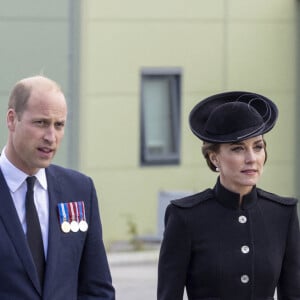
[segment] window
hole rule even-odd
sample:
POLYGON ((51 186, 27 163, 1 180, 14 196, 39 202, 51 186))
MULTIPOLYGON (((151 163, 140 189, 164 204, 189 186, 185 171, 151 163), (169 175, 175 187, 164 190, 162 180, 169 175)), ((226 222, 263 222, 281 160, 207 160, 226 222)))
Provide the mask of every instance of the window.
POLYGON ((171 164, 178 164, 180 158, 179 154, 180 142, 180 88, 181 70, 177 68, 167 69, 142 69, 141 80, 141 165, 148 165, 171 164))

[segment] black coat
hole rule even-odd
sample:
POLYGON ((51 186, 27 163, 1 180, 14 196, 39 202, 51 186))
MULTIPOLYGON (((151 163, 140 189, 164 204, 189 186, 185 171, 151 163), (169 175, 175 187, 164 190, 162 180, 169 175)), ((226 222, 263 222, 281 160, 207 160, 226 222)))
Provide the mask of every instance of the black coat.
POLYGON ((158 300, 182 300, 185 285, 189 299, 194 300, 272 300, 277 287, 278 300, 300 300, 300 242, 299 223, 297 213, 296 199, 280 197, 256 188, 249 194, 244 197, 242 207, 239 207, 239 195, 226 190, 218 181, 214 189, 209 189, 197 194, 178 200, 173 201, 167 208, 165 216, 165 231, 160 253, 158 273, 158 300))

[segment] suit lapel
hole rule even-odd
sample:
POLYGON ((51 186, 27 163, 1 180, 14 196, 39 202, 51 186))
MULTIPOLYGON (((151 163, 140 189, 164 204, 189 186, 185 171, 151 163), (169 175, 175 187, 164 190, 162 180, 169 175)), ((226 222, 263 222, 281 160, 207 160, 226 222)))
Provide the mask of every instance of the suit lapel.
POLYGON ((24 266, 25 270, 27 271, 28 275, 36 289, 41 295, 41 288, 37 273, 27 243, 24 232, 22 227, 10 193, 4 177, 2 172, 0 169, 0 185, 1 205, 0 216, 7 231, 11 239, 17 253, 24 266))
POLYGON ((59 270, 57 264, 57 259, 59 250, 60 238, 60 226, 58 217, 57 204, 62 201, 62 193, 60 185, 59 180, 52 171, 53 169, 50 167, 46 169, 47 182, 48 186, 49 204, 49 226, 48 245, 47 258, 45 278, 44 285, 44 295, 46 300, 47 291, 51 291, 51 283, 55 282, 55 279, 59 273, 59 270))

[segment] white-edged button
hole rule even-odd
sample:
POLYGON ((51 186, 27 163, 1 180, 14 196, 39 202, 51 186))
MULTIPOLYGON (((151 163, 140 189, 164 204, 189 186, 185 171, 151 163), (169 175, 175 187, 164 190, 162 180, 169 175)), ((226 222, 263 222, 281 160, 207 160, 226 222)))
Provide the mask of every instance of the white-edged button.
POLYGON ((245 274, 246 275, 242 275, 241 278, 241 282, 244 284, 248 283, 250 279, 249 276, 245 274))
POLYGON ((238 221, 239 219, 239 223, 243 224, 247 222, 247 217, 243 215, 241 215, 240 217, 239 215, 238 221))
POLYGON ((251 251, 250 250, 249 246, 245 245, 241 247, 241 251, 243 254, 247 254, 251 251))

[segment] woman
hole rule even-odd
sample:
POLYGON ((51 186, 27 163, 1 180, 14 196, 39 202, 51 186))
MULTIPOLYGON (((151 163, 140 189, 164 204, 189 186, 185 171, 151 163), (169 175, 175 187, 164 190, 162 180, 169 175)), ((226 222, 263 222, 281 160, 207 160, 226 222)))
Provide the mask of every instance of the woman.
POLYGON ((266 145, 263 135, 272 129, 275 124, 278 113, 277 108, 272 101, 263 96, 247 92, 228 92, 211 96, 196 105, 190 115, 190 125, 194 134, 203 141, 202 151, 209 167, 220 174, 215 187, 191 196, 171 202, 166 211, 165 218, 165 231, 160 253, 158 273, 158 300, 182 300, 185 287, 189 300, 272 300, 277 288, 278 300, 300 300, 300 238, 296 199, 283 197, 258 189, 256 185, 263 171, 263 167, 266 160, 266 145))

